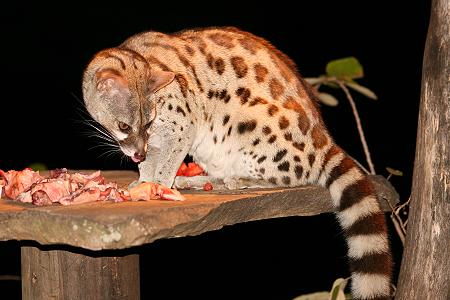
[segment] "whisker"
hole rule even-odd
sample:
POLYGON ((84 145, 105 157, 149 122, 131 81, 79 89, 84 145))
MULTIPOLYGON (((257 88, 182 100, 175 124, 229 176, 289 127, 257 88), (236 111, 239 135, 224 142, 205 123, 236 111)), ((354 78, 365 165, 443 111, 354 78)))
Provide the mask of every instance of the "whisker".
POLYGON ((83 133, 82 131, 81 135, 91 138, 97 138, 109 143, 112 145, 117 145, 118 142, 102 135, 99 135, 95 133, 97 132, 91 133, 93 132, 89 132, 83 133))
POLYGON ((79 118, 80 119, 71 119, 72 122, 85 126, 86 130, 80 134, 88 138, 93 138, 97 139, 96 144, 87 150, 104 149, 106 150, 97 157, 99 158, 108 159, 114 156, 118 155, 120 158, 120 166, 129 159, 120 149, 119 142, 116 137, 101 124, 94 120, 87 110, 82 99, 75 94, 76 93, 71 92, 71 94, 79 105, 75 105, 75 111, 79 118))
MULTIPOLYGON (((102 128, 90 123, 83 123, 88 126, 92 129, 93 129, 104 136, 107 137, 111 138, 111 139, 115 140, 114 136, 105 129, 102 128)), ((97 125, 99 123, 95 124, 97 125)))
POLYGON ((99 123, 96 121, 92 119, 84 119, 83 116, 80 116, 80 119, 71 119, 72 122, 84 125, 86 125, 96 130, 96 131, 100 131, 112 137, 113 137, 111 133, 99 123))
POLYGON ((97 144, 99 145, 95 145, 89 148, 88 149, 88 150, 92 150, 96 148, 114 148, 109 150, 115 150, 119 152, 121 152, 119 147, 115 145, 105 144, 97 144))
POLYGON ((72 92, 70 92, 70 93, 76 101, 78 105, 76 106, 75 107, 77 114, 83 119, 90 119, 92 118, 89 112, 87 110, 84 101, 74 93, 72 92))
POLYGON ((106 137, 102 135, 100 135, 96 132, 87 130, 81 132, 80 135, 84 137, 91 138, 99 139, 110 144, 114 144, 114 145, 118 144, 118 141, 110 139, 109 137, 106 137))
POLYGON ((83 102, 74 92, 70 92, 70 93, 75 99, 76 100, 81 104, 83 104, 83 102))
POLYGON ((105 159, 106 158, 107 158, 112 155, 117 154, 118 154, 121 152, 115 149, 111 149, 111 150, 106 151, 98 156, 98 158, 99 158, 106 155, 105 159))
POLYGON ((84 105, 84 103, 75 93, 71 92, 71 94, 74 98, 80 105, 75 107, 77 115, 81 118, 77 120, 72 120, 73 122, 85 125, 90 128, 99 133, 106 138, 113 140, 116 140, 115 136, 111 134, 108 130, 96 121, 92 119, 92 118, 89 113, 86 109, 84 105))
POLYGON ((120 157, 122 156, 122 153, 120 152, 111 152, 113 153, 109 153, 108 157, 111 157, 117 155, 120 157))
POLYGON ((120 167, 122 167, 124 158, 125 155, 121 155, 120 160, 120 167))

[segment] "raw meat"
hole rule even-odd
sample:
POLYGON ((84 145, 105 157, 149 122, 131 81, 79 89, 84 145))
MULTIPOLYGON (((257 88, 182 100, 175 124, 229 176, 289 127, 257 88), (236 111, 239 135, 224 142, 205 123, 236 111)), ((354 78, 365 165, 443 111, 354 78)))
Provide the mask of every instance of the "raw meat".
POLYGON ((193 162, 187 164, 187 165, 183 162, 179 168, 176 174, 176 176, 182 176, 191 177, 201 175, 206 175, 206 173, 200 166, 193 162))
POLYGON ((14 199, 21 193, 30 188, 32 184, 42 179, 38 172, 34 172, 31 168, 27 168, 21 171, 11 171, 5 172, 0 169, 0 175, 3 179, 4 183, 3 184, 4 194, 9 198, 14 199))
POLYGON ((176 191, 160 185, 147 183, 144 187, 140 185, 136 188, 133 199, 128 191, 117 187, 117 183, 106 183, 99 170, 90 174, 76 173, 70 173, 65 169, 58 169, 50 171, 50 175, 45 178, 39 175, 39 173, 30 169, 26 169, 21 171, 16 171, 12 170, 7 172, 0 170, 0 187, 3 191, 4 195, 8 198, 22 202, 30 203, 41 206, 56 203, 67 205, 109 200, 115 202, 120 202, 134 200, 167 199, 168 200, 183 200, 184 198, 176 191), (152 188, 148 188, 151 184, 152 188))
POLYGON ((213 186, 211 182, 208 182, 203 185, 203 190, 205 191, 209 191, 213 190, 213 186))
POLYGON ((176 174, 176 176, 185 176, 183 175, 184 173, 187 169, 187 165, 183 162, 180 166, 176 174))
POLYGON ((144 182, 130 189, 130 195, 132 200, 148 200, 157 198, 178 201, 186 200, 177 190, 173 190, 161 185, 154 183, 148 182, 144 182))

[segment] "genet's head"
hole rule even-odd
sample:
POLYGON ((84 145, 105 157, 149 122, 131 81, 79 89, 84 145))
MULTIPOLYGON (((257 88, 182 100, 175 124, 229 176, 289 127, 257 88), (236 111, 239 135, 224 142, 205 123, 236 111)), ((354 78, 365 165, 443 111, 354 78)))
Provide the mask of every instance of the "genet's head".
POLYGON ((97 53, 89 64, 84 73, 83 80, 83 96, 86 107, 91 116, 107 130, 117 141, 123 153, 130 157, 136 162, 143 161, 146 156, 149 131, 151 125, 156 116, 156 102, 153 96, 157 91, 172 82, 174 78, 173 72, 152 69, 144 58, 134 51, 120 48, 112 48, 97 53))

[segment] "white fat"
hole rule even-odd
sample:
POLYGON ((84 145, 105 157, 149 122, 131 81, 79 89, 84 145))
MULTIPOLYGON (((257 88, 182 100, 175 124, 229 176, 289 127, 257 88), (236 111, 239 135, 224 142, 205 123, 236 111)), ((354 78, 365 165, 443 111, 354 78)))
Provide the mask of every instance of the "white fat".
POLYGON ((348 238, 348 245, 349 249, 348 254, 349 257, 357 259, 362 257, 365 255, 375 253, 384 253, 388 251, 388 243, 387 238, 385 234, 371 234, 369 235, 361 235, 353 236, 348 238))
POLYGON ((353 296, 357 298, 368 299, 373 298, 377 296, 388 296, 390 291, 390 286, 389 279, 387 276, 379 274, 372 274, 352 273, 352 288, 353 296))

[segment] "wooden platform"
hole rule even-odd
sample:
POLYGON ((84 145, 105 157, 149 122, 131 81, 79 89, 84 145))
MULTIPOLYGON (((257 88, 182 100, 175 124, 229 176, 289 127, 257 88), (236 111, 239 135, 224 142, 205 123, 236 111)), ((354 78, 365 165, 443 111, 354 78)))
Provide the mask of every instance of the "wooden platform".
MULTIPOLYGON (((91 299, 102 300, 121 299, 140 300, 139 256, 132 251, 122 250, 152 242, 158 239, 181 237, 219 229, 224 226, 256 220, 293 216, 309 216, 332 211, 330 195, 324 188, 306 186, 295 188, 288 188, 209 192, 199 191, 182 191, 188 200, 179 202, 158 200, 120 203, 100 202, 67 206, 55 205, 42 207, 0 199, 0 241, 13 240, 32 241, 40 244, 24 242, 21 248, 22 284, 22 300, 34 300, 61 299, 66 300, 91 299)), ((371 176, 384 210, 390 211, 387 201, 393 206, 399 201, 398 195, 389 183, 382 176, 371 176)), ((125 187, 138 177, 137 173, 129 171, 106 171, 102 173, 108 181, 116 181, 121 187, 125 187)))
MULTIPOLYGON (((122 249, 153 242, 158 239, 197 235, 208 231, 220 229, 224 226, 255 220, 292 216, 308 216, 332 211, 330 195, 324 188, 306 186, 304 187, 279 189, 227 191, 222 192, 182 191, 188 200, 179 202, 160 200, 119 203, 101 202, 68 206, 55 205, 46 207, 37 207, 30 204, 24 204, 2 199, 0 203, 0 240, 32 240, 44 245, 53 244, 64 244, 91 250, 112 249, 122 249)), ((371 178, 381 199, 388 200, 394 206, 398 201, 398 194, 382 176, 372 176, 371 178)), ((137 173, 129 171, 103 171, 107 180, 117 181, 119 185, 124 187, 137 178, 137 173)), ((390 211, 386 201, 382 201, 383 210, 390 211)))

